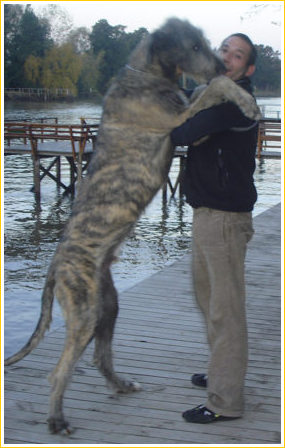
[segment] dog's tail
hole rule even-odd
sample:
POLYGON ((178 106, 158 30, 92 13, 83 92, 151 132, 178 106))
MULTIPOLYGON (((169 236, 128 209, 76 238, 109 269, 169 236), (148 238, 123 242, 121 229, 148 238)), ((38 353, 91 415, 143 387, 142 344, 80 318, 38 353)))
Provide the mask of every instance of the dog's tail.
POLYGON ((33 350, 38 344, 43 337, 45 332, 49 328, 52 318, 52 308, 54 296, 54 289, 55 283, 54 270, 50 268, 46 281, 42 296, 41 313, 40 317, 38 321, 37 326, 34 332, 27 343, 16 353, 5 360, 4 364, 7 366, 15 363, 23 358, 33 350))

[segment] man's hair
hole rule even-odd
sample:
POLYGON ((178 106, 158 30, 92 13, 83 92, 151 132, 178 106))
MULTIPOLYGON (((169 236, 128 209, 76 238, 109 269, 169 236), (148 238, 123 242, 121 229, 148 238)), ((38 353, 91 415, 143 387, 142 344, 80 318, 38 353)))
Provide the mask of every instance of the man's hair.
POLYGON ((234 33, 227 37, 223 42, 223 43, 228 39, 232 37, 238 37, 245 41, 250 47, 251 52, 250 50, 249 58, 247 63, 248 67, 250 65, 255 65, 257 56, 257 52, 256 48, 251 40, 246 34, 240 33, 234 33))

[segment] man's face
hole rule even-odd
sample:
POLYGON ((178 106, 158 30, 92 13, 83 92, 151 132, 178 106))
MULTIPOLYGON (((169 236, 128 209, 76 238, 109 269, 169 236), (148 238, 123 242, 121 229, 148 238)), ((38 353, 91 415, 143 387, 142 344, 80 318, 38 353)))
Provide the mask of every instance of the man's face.
POLYGON ((246 76, 250 76, 254 73, 255 66, 253 65, 248 66, 248 62, 251 49, 248 43, 239 37, 233 36, 225 40, 222 44, 219 50, 220 55, 222 59, 227 70, 226 75, 234 81, 241 79, 246 76))

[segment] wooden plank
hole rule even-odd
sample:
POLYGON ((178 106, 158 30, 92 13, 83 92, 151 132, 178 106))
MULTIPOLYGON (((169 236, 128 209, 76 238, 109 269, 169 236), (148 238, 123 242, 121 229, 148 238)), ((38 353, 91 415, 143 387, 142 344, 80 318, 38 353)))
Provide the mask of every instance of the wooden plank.
POLYGON ((281 151, 262 150, 260 153, 260 157, 264 158, 268 158, 281 159, 281 151))
POLYGON ((77 367, 65 396, 65 412, 76 431, 68 438, 59 435, 53 436, 48 433, 46 424, 49 390, 47 375, 55 366, 64 342, 64 327, 49 333, 33 353, 17 364, 5 369, 5 419, 4 432, 6 444, 163 444, 226 444, 279 444, 281 440, 280 367, 281 352, 280 325, 280 204, 254 218, 256 233, 249 246, 246 264, 248 328, 249 336, 249 363, 245 387, 246 408, 244 418, 213 425, 196 425, 184 423, 180 413, 190 407, 205 402, 206 392, 191 385, 190 378, 192 373, 205 371, 208 360, 208 351, 203 320, 195 303, 188 254, 155 274, 122 293, 120 299, 120 312, 114 340, 115 365, 118 372, 139 381, 144 388, 141 392, 128 395, 114 395, 105 387, 105 381, 92 365, 93 344, 89 345, 77 367))
MULTIPOLYGON (((40 155, 51 156, 61 155, 64 156, 73 156, 71 143, 68 141, 57 141, 53 140, 55 141, 38 142, 38 151, 40 155)), ((5 155, 26 154, 31 154, 31 149, 29 144, 19 143, 13 143, 13 146, 6 146, 5 144, 4 151, 5 155)), ((92 142, 87 141, 84 151, 84 154, 91 154, 94 150, 92 142)), ((75 151, 77 155, 79 152, 79 145, 75 143, 75 151)))

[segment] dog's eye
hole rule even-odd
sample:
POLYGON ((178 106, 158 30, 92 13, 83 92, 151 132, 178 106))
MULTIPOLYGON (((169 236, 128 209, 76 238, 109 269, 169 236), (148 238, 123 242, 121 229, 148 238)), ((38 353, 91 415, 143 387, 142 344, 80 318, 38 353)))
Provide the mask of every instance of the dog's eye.
POLYGON ((197 44, 193 46, 193 50, 196 52, 199 51, 199 44, 198 46, 197 44))

